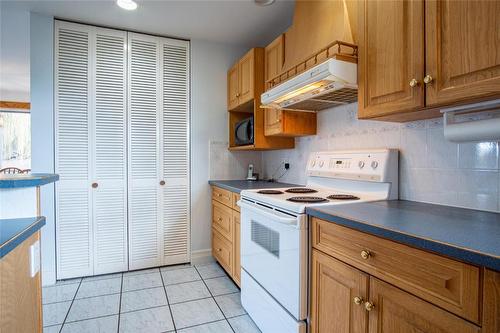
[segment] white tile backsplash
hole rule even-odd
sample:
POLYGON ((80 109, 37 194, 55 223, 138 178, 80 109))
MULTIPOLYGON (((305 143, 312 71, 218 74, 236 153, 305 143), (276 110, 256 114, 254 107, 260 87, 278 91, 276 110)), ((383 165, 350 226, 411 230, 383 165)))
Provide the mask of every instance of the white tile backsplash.
MULTIPOLYGON (((262 168, 266 177, 270 177, 278 169, 277 175, 281 174, 280 167, 283 160, 288 160, 292 168, 279 180, 294 183, 305 184, 306 178, 304 174, 309 154, 314 151, 373 148, 398 148, 400 152, 400 198, 404 199, 500 212, 499 142, 463 143, 457 144, 446 141, 443 134, 443 124, 441 118, 399 124, 395 123, 363 120, 357 120, 357 103, 318 112, 318 135, 296 139, 296 149, 262 152, 262 168)), ((256 153, 240 153, 250 155, 232 157, 246 162, 251 159, 261 170, 256 153)), ((226 166, 230 168, 225 174, 241 174, 241 167, 233 162, 226 166)), ((224 153, 220 152, 216 158, 223 159, 220 154, 232 154, 227 151, 227 143, 223 144, 224 153)))
POLYGON ((214 180, 221 180, 242 179, 246 178, 249 163, 254 165, 254 172, 260 173, 260 177, 262 177, 262 169, 261 165, 262 159, 262 154, 259 152, 232 152, 228 150, 228 142, 220 141, 210 141, 209 144, 209 179, 214 180))

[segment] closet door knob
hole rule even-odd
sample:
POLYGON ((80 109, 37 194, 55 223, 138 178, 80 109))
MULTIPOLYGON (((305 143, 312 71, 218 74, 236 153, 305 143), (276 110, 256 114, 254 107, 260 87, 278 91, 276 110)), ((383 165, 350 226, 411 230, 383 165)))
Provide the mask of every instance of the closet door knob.
POLYGON ((163 180, 161 180, 159 184, 162 186, 165 185, 165 181, 163 180))
POLYGON ((97 188, 98 187, 98 183, 94 182, 94 184, 93 182, 91 186, 93 187, 91 188, 97 188))

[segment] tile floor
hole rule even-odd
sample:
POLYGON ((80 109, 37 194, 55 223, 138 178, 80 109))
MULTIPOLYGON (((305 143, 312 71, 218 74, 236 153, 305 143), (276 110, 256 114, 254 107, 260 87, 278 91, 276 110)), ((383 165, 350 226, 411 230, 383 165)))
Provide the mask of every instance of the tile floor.
POLYGON ((97 332, 101 333, 114 332, 146 332, 150 333, 165 332, 194 333, 256 333, 260 332, 240 304, 240 291, 217 263, 209 263, 200 265, 179 265, 122 273, 60 281, 56 285, 43 288, 43 311, 44 333, 63 332, 97 332))

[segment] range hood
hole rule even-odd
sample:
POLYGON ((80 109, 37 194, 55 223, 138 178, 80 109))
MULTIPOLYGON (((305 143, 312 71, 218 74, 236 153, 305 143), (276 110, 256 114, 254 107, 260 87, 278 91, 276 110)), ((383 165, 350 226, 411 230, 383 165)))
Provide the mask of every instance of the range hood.
POLYGON ((309 112, 318 111, 340 105, 352 103, 357 101, 357 64, 336 59, 329 59, 324 62, 272 88, 261 95, 262 108, 281 109, 295 111, 307 111, 309 112))

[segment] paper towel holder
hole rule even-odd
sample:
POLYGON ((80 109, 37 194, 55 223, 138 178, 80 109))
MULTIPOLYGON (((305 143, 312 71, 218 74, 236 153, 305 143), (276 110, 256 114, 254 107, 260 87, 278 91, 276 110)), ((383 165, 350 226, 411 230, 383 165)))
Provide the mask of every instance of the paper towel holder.
POLYGON ((443 115, 443 120, 444 136, 448 141, 457 142, 482 141, 500 141, 500 117, 497 117, 485 119, 469 119, 459 122, 456 118, 457 115, 465 113, 487 111, 492 111, 500 113, 500 99, 494 100, 444 108, 440 110, 443 115))

